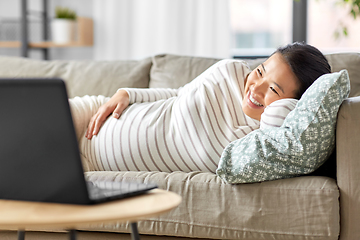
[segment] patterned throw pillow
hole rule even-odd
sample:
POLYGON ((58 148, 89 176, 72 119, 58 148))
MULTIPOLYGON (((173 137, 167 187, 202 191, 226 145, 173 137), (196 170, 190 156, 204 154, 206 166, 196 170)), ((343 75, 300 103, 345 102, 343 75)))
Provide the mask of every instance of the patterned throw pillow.
POLYGON ((273 127, 255 130, 246 136, 229 144, 223 152, 216 172, 218 176, 228 183, 245 183, 265 181, 286 178, 307 174, 312 172, 322 165, 335 148, 335 129, 338 109, 345 98, 347 98, 350 91, 350 83, 347 71, 343 70, 339 72, 324 75, 317 79, 303 95, 294 110, 289 113, 281 127, 273 127))

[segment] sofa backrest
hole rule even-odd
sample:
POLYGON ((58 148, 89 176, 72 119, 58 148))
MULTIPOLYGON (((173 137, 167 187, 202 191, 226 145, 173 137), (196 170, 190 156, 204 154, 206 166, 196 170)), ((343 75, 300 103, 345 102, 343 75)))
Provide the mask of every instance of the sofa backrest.
POLYGON ((171 88, 176 89, 184 85, 194 79, 208 68, 222 59, 183 56, 168 54, 163 54, 161 55, 157 55, 152 58, 152 62, 153 64, 151 69, 149 87, 152 88, 171 88))
POLYGON ((360 53, 337 53, 335 54, 331 54, 325 55, 327 58, 332 68, 332 72, 337 72, 343 69, 347 69, 349 74, 351 89, 349 96, 350 97, 360 96, 360 53))
MULTIPOLYGON (((212 65, 222 59, 174 55, 170 54, 162 54, 140 60, 124 61, 107 61, 79 60, 63 61, 55 60, 47 61, 30 59, 19 57, 12 57, 0 56, 0 77, 57 77, 65 80, 68 90, 69 97, 88 95, 97 95, 112 96, 118 88, 125 87, 130 87, 143 88, 150 87, 179 88, 192 80, 212 65)), ((340 53, 325 55, 329 61, 333 71, 339 71, 343 69, 347 69, 351 80, 351 89, 350 96, 360 96, 360 72, 358 68, 360 65, 360 53, 340 53)), ((266 59, 243 59, 248 63, 252 70, 266 59)))
POLYGON ((0 77, 39 77, 54 78, 52 77, 62 78, 66 83, 68 94, 70 98, 77 96, 92 95, 97 95, 112 96, 119 87, 130 87, 143 88, 148 87, 149 81, 149 74, 152 63, 150 58, 137 61, 87 61, 79 60, 63 61, 55 60, 47 61, 16 57, 10 57, 0 56, 0 77))

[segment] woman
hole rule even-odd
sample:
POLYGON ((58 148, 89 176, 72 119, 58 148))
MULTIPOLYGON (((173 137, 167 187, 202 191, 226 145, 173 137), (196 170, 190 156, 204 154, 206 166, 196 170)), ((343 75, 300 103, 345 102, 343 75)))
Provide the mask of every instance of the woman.
POLYGON ((222 152, 226 145, 235 140, 243 137, 259 127, 262 113, 272 103, 281 99, 299 99, 305 90, 321 75, 330 72, 330 66, 319 50, 306 44, 294 43, 279 49, 264 62, 251 72, 244 62, 235 60, 224 60, 217 63, 182 88, 176 89, 121 89, 110 99, 100 96, 77 98, 70 100, 75 124, 79 138, 80 147, 85 163, 100 170, 173 171, 206 171, 215 172, 222 152), (108 118, 111 113, 113 117, 108 118))

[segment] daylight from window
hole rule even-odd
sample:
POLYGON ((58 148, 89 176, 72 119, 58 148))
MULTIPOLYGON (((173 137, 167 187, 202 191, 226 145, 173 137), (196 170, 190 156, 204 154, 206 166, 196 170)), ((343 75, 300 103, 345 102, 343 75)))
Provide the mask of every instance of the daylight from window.
MULTIPOLYGON (((292 42, 292 22, 293 0, 230 0, 230 6, 232 37, 232 52, 233 56, 266 56, 270 54, 279 46, 292 42)), ((330 53, 342 51, 360 51, 360 18, 354 19, 349 13, 349 9, 340 3, 343 1, 335 0, 308 0, 307 42, 315 46, 325 53, 330 53), (337 30, 341 32, 342 26, 347 26, 348 36, 340 33, 339 37, 335 37, 337 30)))
POLYGON ((292 1, 286 0, 230 0, 231 28, 232 30, 233 40, 232 44, 233 48, 232 52, 234 56, 263 56, 271 54, 278 46, 291 42, 292 38, 292 1))
POLYGON ((360 51, 360 18, 354 19, 349 13, 349 8, 339 3, 339 0, 308 0, 308 43, 316 46, 325 53, 344 51, 360 51), (341 34, 338 38, 334 36, 337 31, 342 29, 342 26, 346 26, 348 31, 348 37, 341 34))

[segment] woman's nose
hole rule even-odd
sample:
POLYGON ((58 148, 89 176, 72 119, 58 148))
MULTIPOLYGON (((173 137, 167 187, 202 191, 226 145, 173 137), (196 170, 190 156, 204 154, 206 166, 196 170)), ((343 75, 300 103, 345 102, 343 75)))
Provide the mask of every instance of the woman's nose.
POLYGON ((265 89, 266 91, 265 81, 261 80, 258 80, 255 84, 254 82, 253 88, 253 92, 259 95, 263 94, 264 92, 265 89))

